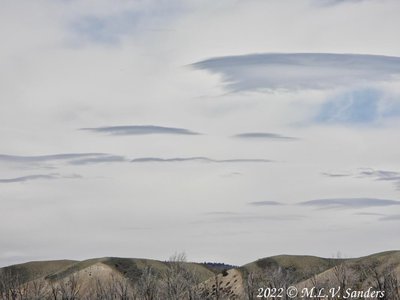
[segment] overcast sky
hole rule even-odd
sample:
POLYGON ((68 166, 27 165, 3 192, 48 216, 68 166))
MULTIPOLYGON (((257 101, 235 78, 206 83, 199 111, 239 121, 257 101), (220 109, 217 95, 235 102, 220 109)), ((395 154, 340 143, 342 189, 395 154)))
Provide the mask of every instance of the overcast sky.
POLYGON ((33 260, 56 259, 82 259, 106 256, 137 257, 166 259, 175 252, 186 252, 189 260, 243 264, 262 257, 280 254, 304 254, 331 257, 339 251, 346 257, 360 256, 391 249, 399 249, 400 205, 400 39, 400 0, 336 1, 332 0, 176 1, 47 0, 35 1, 0 0, 0 102, 0 266, 33 260))

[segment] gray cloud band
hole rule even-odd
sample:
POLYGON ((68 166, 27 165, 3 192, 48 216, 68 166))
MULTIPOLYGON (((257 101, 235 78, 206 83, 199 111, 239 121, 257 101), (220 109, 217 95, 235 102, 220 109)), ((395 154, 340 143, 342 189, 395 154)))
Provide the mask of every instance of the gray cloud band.
POLYGON ((30 175, 12 178, 0 179, 0 183, 19 183, 31 181, 40 180, 44 180, 63 179, 76 179, 81 178, 83 177, 77 174, 70 175, 52 174, 33 174, 35 175, 30 175))
POLYGON ((396 189, 400 189, 400 172, 383 170, 377 170, 370 168, 363 168, 356 171, 358 172, 352 173, 338 173, 324 172, 320 174, 325 176, 333 178, 338 177, 344 177, 365 178, 371 178, 378 181, 386 181, 393 182, 396 188, 396 189))
POLYGON ((160 134, 185 135, 197 135, 201 134, 187 129, 182 128, 166 127, 150 125, 129 125, 127 126, 108 126, 104 127, 84 128, 79 129, 81 130, 102 133, 110 135, 139 135, 160 134))
POLYGON ((400 221, 400 214, 396 215, 391 215, 385 216, 379 219, 382 221, 400 221))
POLYGON ((373 55, 347 54, 309 53, 294 53, 290 54, 278 53, 268 53, 266 54, 254 54, 238 56, 228 56, 212 58, 192 64, 192 67, 221 75, 229 90, 236 92, 258 90, 290 90, 313 89, 327 89, 342 86, 350 86, 367 83, 387 81, 400 74, 400 58, 396 57, 373 55))
POLYGON ((249 205, 256 206, 271 206, 282 205, 284 204, 276 201, 257 201, 255 202, 250 202, 249 205))
POLYGON ((377 207, 396 206, 400 205, 400 201, 396 200, 381 199, 375 198, 333 198, 331 199, 319 199, 307 201, 299 203, 299 205, 306 206, 330 209, 328 208, 358 208, 377 207))
POLYGON ((233 137, 244 139, 257 139, 284 140, 297 140, 297 138, 273 133, 257 132, 250 132, 248 133, 243 133, 234 135, 233 137))
POLYGON ((175 162, 187 162, 192 161, 214 163, 269 163, 274 161, 266 159, 239 158, 229 159, 216 159, 205 157, 177 157, 171 158, 149 157, 142 157, 131 159, 124 156, 115 155, 103 153, 81 153, 79 154, 58 154, 54 155, 30 156, 0 155, 0 161, 12 163, 25 164, 34 164, 57 162, 63 162, 70 165, 82 165, 104 163, 126 162, 137 163, 164 162, 174 163, 175 162))
POLYGON ((117 156, 104 153, 68 153, 66 154, 43 155, 37 156, 24 156, 8 155, 0 154, 0 162, 35 165, 49 163, 61 162, 74 165, 84 165, 82 164, 109 162, 122 161, 125 159, 121 156, 117 156))
POLYGON ((186 158, 182 157, 170 158, 148 157, 142 157, 144 158, 140 158, 132 159, 131 162, 134 163, 159 162, 184 162, 195 161, 199 162, 220 163, 268 163, 272 162, 272 160, 264 159, 244 159, 240 158, 236 159, 214 159, 206 157, 188 157, 186 158))

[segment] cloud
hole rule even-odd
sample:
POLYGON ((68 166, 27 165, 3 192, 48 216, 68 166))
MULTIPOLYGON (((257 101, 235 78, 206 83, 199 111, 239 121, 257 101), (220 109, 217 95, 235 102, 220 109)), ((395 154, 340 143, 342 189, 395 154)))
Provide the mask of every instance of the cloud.
POLYGON ((36 164, 56 162, 63 162, 69 164, 76 165, 80 165, 92 163, 110 162, 123 161, 124 159, 123 157, 102 153, 68 153, 66 154, 43 155, 37 156, 24 156, 10 155, 0 154, 0 162, 15 163, 32 164, 36 164))
POLYGON ((253 54, 237 56, 227 56, 212 58, 192 64, 194 68, 203 70, 222 75, 223 80, 229 90, 234 92, 249 91, 297 90, 306 89, 320 90, 341 87, 347 87, 374 82, 381 82, 391 80, 395 76, 400 74, 400 57, 381 56, 377 55, 345 54, 311 53, 269 53, 265 54, 253 54))
POLYGON ((335 178, 340 177, 347 177, 351 176, 351 174, 339 173, 332 173, 328 172, 325 172, 321 173, 321 174, 327 177, 335 178))
POLYGON ((335 198, 331 199, 319 199, 307 201, 298 204, 304 206, 308 206, 331 209, 332 208, 359 208, 374 207, 378 207, 393 206, 400 205, 400 201, 394 200, 381 199, 373 198, 335 198))
MULTIPOLYGON (((360 76, 347 75, 353 68, 350 63, 326 66, 331 59, 319 59, 315 64, 275 63, 245 67, 245 73, 232 64, 236 78, 254 76, 242 93, 227 93, 227 88, 240 89, 240 81, 220 81, 225 75, 180 67, 210 57, 270 51, 283 53, 290 51, 308 52, 328 51, 342 53, 353 51, 400 56, 400 42, 395 38, 400 22, 398 15, 400 1, 367 1, 361 5, 339 5, 332 8, 317 8, 312 0, 233 1, 118 1, 60 1, 4 1, 0 13, 2 77, 0 92, 3 108, 0 112, 0 153, 31 156, 72 152, 103 152, 98 155, 83 157, 33 157, 0 159, 0 178, 7 179, 29 175, 47 175, 52 172, 80 174, 101 180, 43 180, 0 184, 2 211, 0 220, 1 252, 22 251, 19 262, 35 257, 40 259, 96 257, 112 254, 163 257, 172 249, 186 249, 195 261, 220 253, 236 263, 244 263, 267 247, 275 253, 291 250, 304 253, 311 251, 322 256, 329 256, 333 245, 344 245, 351 255, 400 246, 395 240, 396 226, 378 226, 367 217, 352 215, 356 212, 396 211, 400 206, 341 210, 322 210, 310 216, 305 212, 319 208, 291 204, 312 199, 360 196, 393 199, 397 197, 383 196, 385 188, 391 189, 395 181, 377 181, 373 178, 357 179, 349 177, 336 179, 320 176, 321 171, 345 171, 352 166, 397 166, 396 124, 367 130, 354 130, 336 126, 326 128, 319 123, 307 127, 294 125, 313 118, 321 103, 336 99, 333 93, 350 98, 350 91, 366 86, 378 91, 376 101, 380 102, 390 93, 400 93, 398 82, 373 83, 389 80, 398 74, 376 74, 380 69, 367 64, 360 76), (200 135, 121 135, 117 132, 95 131, 96 127, 119 127, 113 125, 155 125, 175 127, 205 134, 200 135), (129 163, 132 158, 155 157, 164 160, 195 156, 221 160, 232 158, 269 158, 288 163, 217 163, 205 161, 129 163), (235 134, 265 132, 301 138, 299 142, 264 138, 245 139, 229 137, 235 134), (223 224, 207 223, 208 219, 236 216, 226 215, 203 216, 201 211, 239 211, 240 217, 223 224), (253 246, 244 251, 236 246, 238 238, 222 236, 228 230, 253 232, 239 237, 242 243, 253 246), (307 230, 317 223, 321 225, 315 239, 329 239, 330 243, 310 243, 307 230), (287 204, 280 206, 250 206, 249 201, 275 200, 287 204), (146 231, 122 232, 121 227, 154 227, 150 235, 146 231), (218 176, 234 171, 242 172, 243 176, 224 180, 218 176), (192 219, 205 221, 198 229, 186 226, 192 219), (149 32, 150 28, 179 29, 171 32, 149 32), (345 217, 327 218, 334 212, 347 212, 345 217), (379 236, 380 243, 371 243, 370 232, 379 236), (169 13, 175 6, 185 6, 184 11, 169 13), (281 195, 277 198, 264 197, 267 188, 269 195, 281 195), (196 233, 204 234, 203 239, 193 238, 196 233), (45 170, 46 166, 57 167, 57 171, 45 170), (267 221, 289 218, 297 221, 267 221), (251 91, 273 91, 267 95, 251 91), (304 214, 303 220, 290 214, 304 214), (218 233, 220 237, 208 237, 209 233, 218 233), (321 91, 296 91, 313 88, 321 91), (93 130, 77 131, 90 126, 93 130), (360 237, 356 244, 353 236, 360 237), (378 75, 368 77, 364 73, 378 75)), ((10 261, 0 257, 0 265, 10 261)))
POLYGON ((329 177, 343 177, 352 176, 356 178, 372 178, 377 180, 388 181, 400 181, 400 172, 383 170, 376 170, 372 168, 360 168, 357 172, 349 173, 344 173, 326 172, 320 173, 323 175, 329 177))
POLYGON ((400 214, 396 215, 393 215, 385 216, 379 219, 382 221, 400 221, 400 214))
POLYGON ((375 178, 378 180, 391 181, 395 181, 400 180, 400 172, 390 171, 381 170, 367 169, 361 169, 361 171, 359 173, 360 177, 370 177, 375 178))
POLYGON ((229 215, 227 216, 235 215, 239 215, 239 213, 227 211, 215 211, 211 212, 207 212, 203 214, 206 215, 219 215, 224 216, 229 215))
POLYGON ((284 204, 279 202, 273 201, 258 201, 256 202, 251 202, 248 204, 255 206, 269 206, 282 205, 284 204))
POLYGON ((222 159, 223 160, 214 159, 206 157, 181 157, 169 158, 149 157, 144 157, 140 158, 136 158, 131 160, 132 163, 136 163, 159 162, 187 162, 192 161, 212 163, 268 163, 273 162, 272 160, 262 159, 222 159))
POLYGON ((165 127, 150 125, 129 125, 127 126, 110 126, 106 127, 86 128, 82 128, 79 130, 93 131, 91 132, 103 133, 111 135, 138 135, 159 134, 163 134, 186 135, 199 135, 200 133, 181 128, 165 127))
POLYGON ((360 212, 356 213, 355 214, 355 215, 366 216, 384 216, 384 214, 378 213, 361 212, 360 212))
POLYGON ((230 178, 235 177, 242 176, 244 175, 240 172, 230 172, 228 173, 222 174, 221 177, 226 178, 230 178))
POLYGON ((350 176, 356 178, 371 178, 378 181, 388 181, 393 182, 396 188, 396 189, 400 190, 400 172, 383 170, 377 170, 370 168, 362 168, 357 171, 352 173, 333 173, 327 172, 321 173, 322 175, 333 178, 338 177, 348 177, 350 176))
POLYGON ((151 227, 143 227, 137 226, 139 227, 135 227, 131 226, 133 227, 124 227, 120 228, 121 230, 128 231, 143 231, 152 230, 155 228, 151 227))
POLYGON ((382 181, 390 181, 394 183, 396 187, 396 189, 400 189, 400 172, 382 170, 366 169, 361 169, 359 172, 358 178, 374 178, 375 180, 382 181))
POLYGON ((96 157, 105 155, 107 154, 99 153, 68 153, 66 154, 43 155, 37 156, 22 156, 12 155, 0 154, 0 161, 13 162, 44 162, 49 161, 66 160, 70 160, 89 157, 96 157))
POLYGON ((318 5, 322 5, 327 6, 343 4, 348 3, 355 3, 365 1, 367 0, 314 0, 314 2, 318 5))
POLYGON ((306 217, 302 215, 295 215, 291 214, 285 215, 279 215, 275 214, 273 215, 239 214, 215 214, 215 218, 211 213, 209 218, 206 220, 198 221, 194 223, 205 223, 203 222, 210 223, 210 222, 217 223, 232 223, 243 222, 248 223, 248 222, 271 221, 276 222, 285 221, 296 221, 301 220, 306 217))
POLYGON ((62 175, 55 173, 57 174, 40 174, 30 175, 12 178, 2 179, 0 179, 0 183, 20 183, 29 181, 42 180, 47 180, 60 179, 64 178, 71 179, 82 178, 82 176, 76 174, 70 175, 62 175))
POLYGON ((249 215, 245 216, 241 216, 235 217, 235 216, 223 218, 227 221, 245 221, 243 222, 252 221, 296 221, 301 220, 305 218, 303 215, 268 215, 264 216, 258 215, 249 215))
POLYGON ((76 165, 96 164, 100 163, 104 163, 123 162, 127 162, 130 160, 122 156, 114 155, 104 155, 106 156, 94 157, 85 158, 74 160, 69 162, 69 164, 76 165))
POLYGON ((124 156, 101 153, 80 153, 78 154, 59 154, 53 155, 31 156, 0 155, 0 161, 11 163, 19 163, 36 165, 40 164, 56 162, 62 162, 71 165, 82 165, 106 163, 124 162, 139 163, 161 162, 165 163, 182 162, 191 162, 189 161, 212 163, 269 163, 274 161, 266 159, 249 159, 245 158, 229 159, 214 159, 206 157, 180 157, 170 158, 148 157, 143 157, 131 159, 124 156))
POLYGON ((261 139, 280 140, 297 140, 297 138, 293 137, 286 136, 278 134, 273 133, 257 132, 250 132, 246 133, 243 133, 234 135, 234 137, 245 139, 261 139))

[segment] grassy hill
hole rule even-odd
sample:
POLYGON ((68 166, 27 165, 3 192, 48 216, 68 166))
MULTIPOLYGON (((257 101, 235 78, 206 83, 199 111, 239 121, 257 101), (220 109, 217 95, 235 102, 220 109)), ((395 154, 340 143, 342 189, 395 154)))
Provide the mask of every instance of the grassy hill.
MULTIPOLYGON (((65 278, 74 273, 87 269, 96 264, 104 264, 130 280, 135 281, 139 279, 142 273, 145 268, 151 268, 155 273, 160 275, 168 270, 169 266, 172 262, 165 262, 148 259, 127 258, 109 257, 97 258, 76 262, 47 275, 45 279, 54 280, 59 280, 65 278)), ((204 281, 214 274, 211 269, 201 264, 184 262, 185 266, 198 275, 204 281)))
POLYGON ((71 260, 55 260, 53 261, 36 261, 4 267, 5 268, 0 268, 0 274, 9 274, 18 277, 18 279, 21 283, 33 280, 39 278, 44 277, 57 272, 63 269, 73 265, 77 263, 77 261, 71 260))
POLYGON ((271 271, 280 269, 290 274, 290 283, 298 282, 308 278, 316 273, 320 273, 333 267, 343 261, 342 259, 326 258, 311 256, 282 255, 259 259, 241 267, 242 271, 246 273, 257 272, 262 272, 267 269, 271 271))

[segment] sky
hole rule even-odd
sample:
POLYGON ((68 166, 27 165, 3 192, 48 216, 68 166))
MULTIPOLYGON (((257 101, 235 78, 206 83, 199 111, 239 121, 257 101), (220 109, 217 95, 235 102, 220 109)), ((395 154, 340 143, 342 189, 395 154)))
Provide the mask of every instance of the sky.
POLYGON ((78 259, 109 256, 166 259, 176 252, 186 252, 189 261, 214 261, 241 265, 263 257, 281 254, 302 254, 331 257, 340 252, 343 257, 356 257, 400 248, 399 232, 400 218, 400 41, 398 37, 400 1, 394 0, 255 0, 247 1, 63 0, 18 1, 0 0, 0 204, 0 266, 35 260, 78 259))

